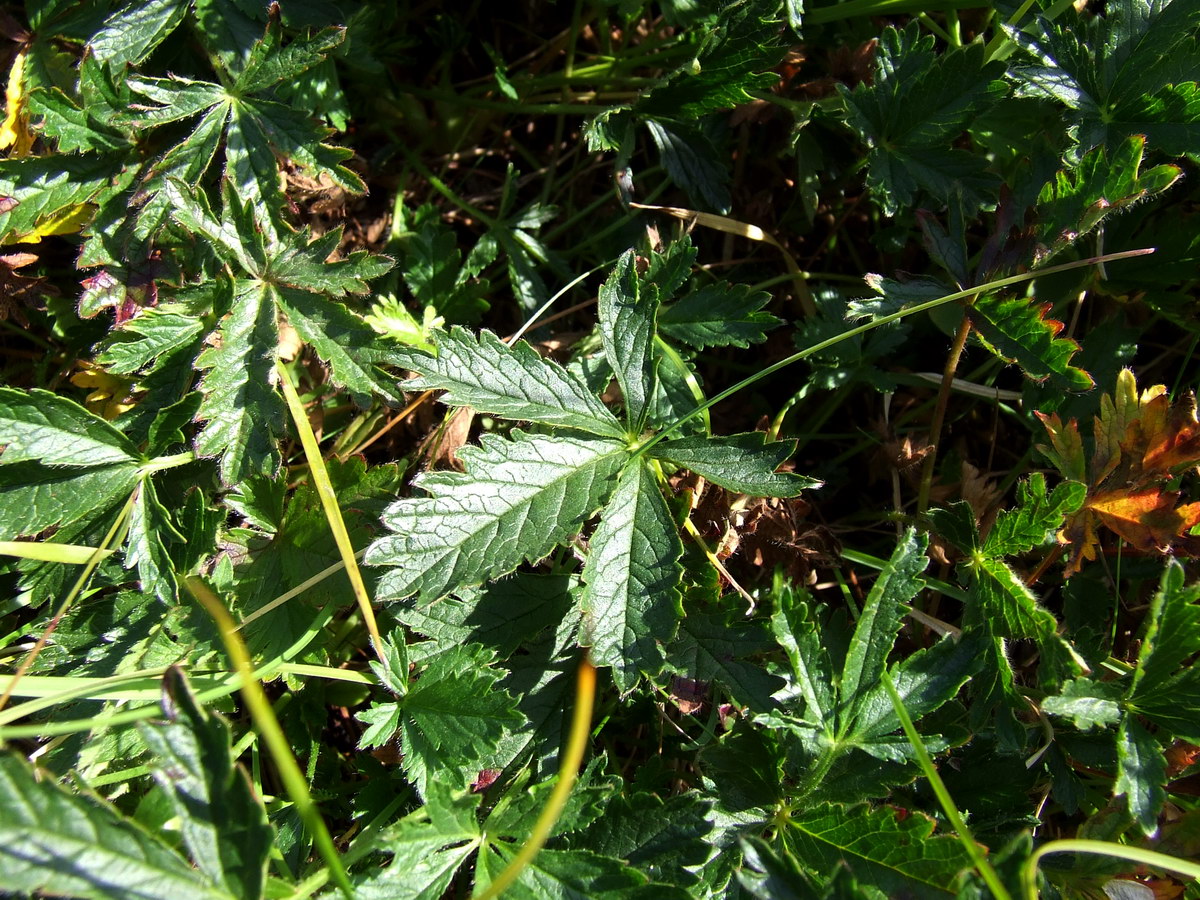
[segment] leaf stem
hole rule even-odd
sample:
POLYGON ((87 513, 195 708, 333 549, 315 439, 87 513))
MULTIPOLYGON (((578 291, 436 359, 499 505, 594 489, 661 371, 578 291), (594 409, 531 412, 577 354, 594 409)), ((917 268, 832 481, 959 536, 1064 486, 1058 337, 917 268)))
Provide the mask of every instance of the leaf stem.
POLYGON ((1021 877, 1023 894, 1026 900, 1037 900, 1037 879, 1038 863, 1042 857, 1054 853, 1081 853, 1113 857, 1185 875, 1200 880, 1200 863, 1180 859, 1155 851, 1113 843, 1082 839, 1053 840, 1038 847, 1023 864, 1021 877))
POLYGON ((638 457, 686 423, 718 403, 786 367, 850 338, 917 313, 929 310, 953 301, 1063 271, 1095 265, 1100 261, 1112 261, 1154 253, 1154 248, 1142 248, 1072 262, 1035 270, 993 281, 909 307, 871 321, 813 345, 772 364, 715 395, 703 404, 681 416, 672 423, 633 449, 634 457, 638 457))
POLYGON ((284 395, 295 425, 310 468, 310 476, 321 502, 325 516, 334 538, 376 653, 384 664, 382 640, 371 603, 342 514, 313 430, 288 372, 282 361, 277 360, 276 365, 284 395))
POLYGON ((138 469, 138 475, 144 477, 158 472, 177 467, 196 461, 196 454, 190 450, 176 454, 154 458, 144 462, 138 469))
MULTIPOLYGON (((938 448, 956 372, 972 328, 969 312, 964 308, 962 318, 946 361, 932 418, 930 423, 929 450, 923 461, 918 496, 918 513, 924 513, 928 506, 936 463, 938 448)), ((965 306, 970 306, 974 298, 970 298, 965 306)))
POLYGON ((234 620, 216 594, 199 578, 192 576, 185 581, 188 589, 215 620, 233 666, 242 679, 241 691, 253 720, 275 763, 285 787, 318 850, 330 869, 334 881, 347 898, 354 898, 353 888, 328 830, 313 800, 304 777, 266 695, 255 674, 247 648, 237 633, 234 620))
POLYGON ((474 900, 490 900, 500 896, 532 861, 550 836, 553 827, 563 811, 579 772, 589 735, 596 690, 595 666, 585 657, 581 662, 578 674, 575 707, 566 749, 563 756, 557 781, 527 840, 516 855, 483 892, 475 896, 474 900))
POLYGON ((887 691, 903 729, 914 750, 917 760, 955 831, 982 878, 997 900, 1014 900, 988 860, 979 844, 975 841, 936 769, 895 687, 890 673, 885 669, 881 674, 882 683, 887 691))

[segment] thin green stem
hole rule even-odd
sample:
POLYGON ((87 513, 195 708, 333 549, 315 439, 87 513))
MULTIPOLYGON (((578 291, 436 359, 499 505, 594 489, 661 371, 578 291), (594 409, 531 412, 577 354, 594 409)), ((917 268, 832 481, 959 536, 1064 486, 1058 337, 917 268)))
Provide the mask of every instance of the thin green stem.
POLYGON ((1112 857, 1185 875, 1194 879, 1200 879, 1200 863, 1179 859, 1155 851, 1113 843, 1082 839, 1053 840, 1037 848, 1024 863, 1022 870, 1022 892, 1025 900, 1038 900, 1037 879, 1038 865, 1042 857, 1054 853, 1079 853, 1112 857))
POLYGON ((915 314, 933 309, 944 304, 1059 272, 1094 265, 1100 261, 1112 261, 1144 255, 1154 252, 1152 247, 1106 255, 1102 258, 1091 258, 1049 267, 1001 279, 943 296, 879 318, 799 351, 761 370, 710 398, 705 403, 683 415, 634 449, 634 456, 640 456, 684 424, 718 403, 782 369, 848 339, 915 314))
POLYGON ((195 461, 197 457, 193 451, 185 451, 180 453, 166 456, 158 457, 148 460, 139 467, 138 474, 144 477, 158 472, 185 465, 195 461))
POLYGON ((890 697, 894 710, 913 749, 919 764, 934 791, 942 808, 979 873, 997 900, 1014 900, 988 860, 979 844, 975 841, 936 769, 895 687, 890 673, 885 670, 882 674, 882 682, 890 697))

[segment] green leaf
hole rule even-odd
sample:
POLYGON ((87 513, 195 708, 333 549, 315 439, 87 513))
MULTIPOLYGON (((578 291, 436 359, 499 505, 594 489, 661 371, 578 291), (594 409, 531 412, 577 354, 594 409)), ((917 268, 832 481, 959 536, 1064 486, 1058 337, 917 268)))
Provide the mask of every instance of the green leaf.
POLYGON ((38 120, 37 129, 44 136, 53 138, 60 153, 70 153, 80 151, 95 151, 99 153, 118 153, 129 149, 129 136, 120 132, 97 114, 98 110, 82 107, 57 87, 33 92, 30 97, 30 109, 31 119, 38 120))
POLYGON ((1085 371, 1071 364, 1070 360, 1080 347, 1073 339, 1057 337, 1064 327, 1062 322, 1048 317, 1052 304, 1038 303, 1019 297, 1001 299, 991 294, 979 299, 967 312, 972 325, 985 347, 1001 359, 1019 365, 1027 377, 1039 382, 1049 381, 1058 388, 1077 391, 1088 390, 1094 385, 1092 377, 1085 371))
POLYGON ((1200 11, 1191 3, 1129 0, 1106 9, 1105 16, 1092 16, 1083 24, 1063 16, 1058 22, 1040 16, 1031 30, 1005 26, 1008 36, 1031 56, 1031 64, 1014 66, 1010 74, 1019 84, 1020 95, 1049 98, 1066 107, 1067 132, 1073 143, 1066 160, 1075 165, 1093 146, 1113 146, 1133 134, 1145 135, 1150 144, 1172 154, 1195 153, 1196 137, 1200 132, 1193 107, 1172 102, 1173 86, 1200 79, 1200 64, 1190 50, 1200 23, 1200 11))
POLYGON ((0 889, 22 893, 39 892, 71 896, 110 898, 114 900, 176 900, 182 896, 202 900, 230 900, 236 896, 216 887, 173 850, 99 801, 69 793, 48 778, 37 779, 29 766, 11 752, 0 755, 0 804, 7 812, 0 820, 0 889))
POLYGON ((197 22, 197 35, 218 64, 232 75, 240 72, 246 63, 255 44, 261 39, 263 32, 262 21, 246 11, 246 6, 236 0, 194 0, 193 7, 197 22))
POLYGON ((839 732, 846 733, 857 716, 861 714, 871 693, 879 683, 905 611, 904 605, 925 586, 920 576, 928 564, 925 552, 927 538, 909 527, 885 567, 881 570, 864 604, 848 649, 839 686, 839 732))
POLYGON ((719 282, 700 288, 662 310, 658 319, 659 329, 662 334, 700 349, 713 346, 736 346, 744 348, 766 340, 766 332, 782 324, 781 320, 762 309, 772 298, 765 291, 755 291, 746 285, 719 282))
POLYGON ((446 389, 443 402, 513 419, 572 428, 612 438, 624 437, 624 428, 586 384, 552 360, 543 359, 525 342, 521 341, 510 347, 489 331, 480 331, 477 337, 462 328, 456 327, 438 336, 436 356, 415 349, 399 351, 397 356, 401 364, 420 373, 421 377, 406 382, 405 387, 411 390, 446 389))
POLYGON ((106 19, 103 28, 89 41, 89 46, 96 59, 113 67, 118 71, 125 65, 139 65, 184 21, 189 5, 185 0, 149 0, 149 2, 133 2, 106 19))
MULTIPOLYGON (((513 900, 559 900, 563 898, 588 898, 594 900, 649 900, 656 897, 665 900, 686 900, 688 894, 666 886, 648 884, 648 878, 622 861, 599 855, 588 850, 565 850, 543 849, 504 892, 504 896, 513 900)), ((476 892, 483 889, 510 863, 517 849, 512 844, 488 842, 481 849, 477 860, 474 884, 476 892)))
POLYGON ((713 143, 701 129, 691 125, 659 119, 648 119, 646 125, 659 152, 662 164, 673 181, 687 192, 692 199, 718 213, 725 214, 729 212, 731 201, 728 188, 729 171, 713 143))
POLYGON ((301 338, 330 366, 333 383, 348 391, 359 406, 367 407, 374 396, 396 407, 403 405, 403 394, 396 389, 394 380, 380 370, 379 366, 392 360, 391 355, 368 324, 343 305, 308 291, 283 287, 274 293, 275 300, 301 338))
POLYGON ((1067 516, 1078 510, 1083 504, 1086 494, 1086 486, 1077 482, 1061 482, 1048 496, 1044 473, 1035 472, 1017 485, 1017 508, 1000 511, 984 542, 983 552, 989 556, 998 557, 1023 553, 1051 542, 1067 516))
POLYGON ((4 449, 0 464, 7 465, 28 461, 40 461, 43 465, 89 467, 137 461, 141 457, 125 436, 110 424, 69 399, 38 389, 26 392, 14 388, 0 387, 0 444, 4 449))
POLYGON ((1165 785, 1167 780, 1166 761, 1160 742, 1132 717, 1126 717, 1121 724, 1117 740, 1118 773, 1113 788, 1114 796, 1126 795, 1129 810, 1145 835, 1152 836, 1158 831, 1158 818, 1166 799, 1165 785))
POLYGON ((986 61, 985 46, 979 41, 935 55, 933 35, 922 36, 918 23, 913 22, 903 31, 888 27, 881 36, 873 79, 851 90, 838 84, 848 123, 868 146, 868 185, 876 195, 886 215, 896 215, 900 209, 912 206, 921 190, 946 204, 959 195, 966 209, 972 211, 988 200, 1000 183, 988 170, 985 158, 954 146, 961 133, 974 119, 1006 94, 1003 63, 986 61))
POLYGON ((194 343, 204 331, 205 325, 198 317, 161 307, 144 310, 137 316, 129 320, 121 329, 114 331, 107 344, 97 357, 97 362, 113 374, 128 374, 150 366, 158 357, 194 343))
POLYGON ((826 900, 828 895, 818 889, 811 874, 803 869, 789 853, 778 854, 767 842, 757 838, 743 838, 741 842, 744 863, 737 873, 738 884, 753 897, 763 900, 826 900))
POLYGON ((138 480, 137 468, 133 463, 113 464, 84 468, 50 468, 32 462, 0 466, 0 529, 12 536, 31 536, 53 527, 64 527, 95 514, 105 514, 112 507, 128 498, 138 480))
POLYGON ((835 693, 831 661, 806 604, 796 598, 789 589, 778 593, 779 606, 771 615, 771 626, 774 637, 786 655, 790 668, 790 674, 804 703, 802 714, 803 720, 831 734, 836 716, 835 693))
POLYGON ((807 870, 823 873, 831 872, 840 863, 846 864, 860 885, 869 885, 892 897, 909 895, 922 897, 955 896, 958 876, 973 865, 965 849, 953 835, 933 835, 934 821, 919 812, 911 811, 904 815, 892 808, 848 807, 823 805, 792 815, 781 831, 782 843, 807 870))
POLYGON ((683 550, 676 526, 651 470, 641 463, 626 467, 593 535, 584 572, 585 586, 580 605, 582 610, 581 643, 592 648, 592 659, 598 666, 612 666, 614 681, 623 694, 634 688, 639 670, 655 674, 663 664, 662 646, 674 636, 681 613, 679 586, 683 568, 678 562, 683 550))
MULTIPOLYGON (((940 708, 954 697, 982 665, 985 637, 977 630, 956 638, 944 637, 931 647, 913 653, 895 666, 892 675, 897 692, 911 718, 916 720, 940 708)), ((872 753, 870 743, 884 738, 884 743, 895 743, 885 738, 902 727, 885 688, 881 683, 871 688, 857 707, 851 728, 854 741, 863 749, 872 753)), ((910 748, 903 747, 899 759, 911 758, 910 748)))
POLYGON ((455 646, 428 659, 399 701, 375 705, 358 717, 370 725, 359 741, 363 748, 384 744, 398 731, 404 754, 403 766, 407 777, 424 797, 434 776, 443 785, 451 772, 457 773, 460 787, 466 787, 489 762, 504 733, 522 725, 512 697, 498 685, 504 671, 492 667, 493 653, 478 645, 455 646))
POLYGON ((580 529, 610 495, 629 456, 623 442, 597 437, 549 437, 526 434, 518 430, 508 439, 484 435, 480 446, 464 448, 459 454, 468 473, 438 472, 422 475, 413 483, 431 495, 427 498, 399 500, 386 511, 383 522, 394 534, 372 543, 365 558, 368 564, 392 567, 380 578, 379 597, 400 598, 416 593, 428 599, 511 572, 524 561, 536 562, 580 529))
POLYGON ((1058 695, 1045 698, 1040 707, 1047 714, 1071 718, 1076 728, 1086 731, 1098 726, 1115 725, 1123 719, 1119 693, 1111 686, 1085 678, 1077 678, 1065 684, 1058 695))
POLYGON ((599 292, 599 321, 605 354, 621 388, 625 403, 625 416, 632 433, 640 433, 656 389, 658 360, 654 353, 653 341, 659 301, 656 289, 640 290, 633 251, 625 251, 599 292))
MULTIPOLYGON (((234 506, 267 535, 243 528, 225 537, 239 565, 220 572, 228 578, 214 587, 237 595, 237 611, 245 615, 256 611, 286 591, 296 590, 341 560, 319 498, 311 483, 301 484, 284 499, 288 479, 254 477, 242 482, 234 506)), ((354 549, 359 550, 377 533, 379 514, 401 487, 404 475, 396 465, 379 465, 368 468, 360 457, 341 462, 329 459, 325 464, 354 549)), ((340 572, 309 585, 302 595, 246 625, 244 632, 251 652, 261 658, 276 658, 306 634, 323 609, 352 604, 352 590, 345 573, 340 572)))
POLYGON ((681 886, 693 885, 697 878, 691 869, 704 865, 712 851, 710 841, 714 831, 712 802, 699 792, 690 791, 664 800, 647 793, 619 795, 608 802, 603 816, 596 824, 580 834, 575 840, 598 854, 623 860, 658 879, 681 886))
POLYGON ((741 2, 722 8, 716 21, 702 29, 703 42, 694 57, 674 72, 659 86, 639 100, 634 107, 634 113, 650 118, 671 117, 694 119, 716 110, 733 108, 754 99, 752 92, 770 90, 779 80, 771 70, 783 56, 775 6, 741 2))
POLYGON ((158 500, 153 481, 148 477, 141 480, 130 515, 125 562, 127 568, 136 569, 142 590, 169 605, 175 601, 177 593, 176 574, 167 549, 167 542, 183 543, 185 539, 174 526, 167 511, 158 500))
POLYGON ((1173 561, 1165 569, 1146 616, 1137 663, 1130 692, 1133 699, 1162 687, 1175 675, 1187 660, 1200 650, 1200 583, 1188 586, 1184 584, 1184 569, 1173 561))
POLYGON ((284 403, 273 387, 274 371, 273 355, 278 338, 276 308, 265 285, 248 282, 234 295, 232 312, 219 329, 220 343, 216 348, 208 348, 197 358, 196 367, 207 372, 200 387, 205 396, 198 417, 207 422, 195 440, 198 454, 221 457, 220 469, 222 478, 232 485, 253 474, 273 475, 280 463, 276 437, 283 432, 284 403))
POLYGON ((663 441, 651 448, 651 455, 687 469, 729 490, 754 496, 795 497, 805 490, 818 487, 823 483, 818 480, 788 472, 775 472, 796 448, 793 441, 766 442, 764 434, 759 431, 734 435, 715 437, 686 437, 663 441))
POLYGON ((263 91, 280 83, 294 79, 322 62, 328 53, 343 42, 346 28, 326 28, 310 36, 293 38, 286 47, 282 46, 282 26, 280 13, 277 7, 271 8, 264 37, 253 45, 245 65, 233 85, 233 91, 240 93, 254 93, 263 91))
POLYGON ((1100 226, 1108 217, 1165 191, 1181 177, 1182 171, 1175 165, 1159 165, 1143 172, 1141 168, 1146 140, 1140 135, 1133 135, 1112 149, 1111 162, 1106 148, 1098 147, 1087 153, 1076 167, 1059 171, 1052 180, 1044 185, 1037 199, 1038 239, 1043 246, 1037 257, 1042 262, 1100 226))
POLYGON ((201 873, 235 897, 254 898, 261 896, 273 837, 265 811, 245 771, 232 759, 229 726, 214 714, 207 713, 198 703, 181 669, 171 668, 164 677, 164 710, 169 721, 142 725, 138 729, 155 757, 154 776, 168 796, 179 820, 182 836, 201 873))
POLYGON ((112 156, 75 155, 57 156, 0 160, 0 244, 19 242, 53 217, 75 206, 92 201, 121 168, 121 158, 112 156))
POLYGON ((766 671, 761 664, 750 661, 748 657, 770 646, 763 628, 759 624, 742 621, 729 622, 729 616, 718 613, 689 612, 680 624, 677 636, 668 649, 667 665, 670 669, 687 678, 705 682, 716 681, 726 688, 737 703, 748 707, 755 712, 762 712, 777 706, 771 695, 783 687, 782 679, 766 671))
POLYGON ((457 596, 447 597, 437 603, 413 608, 399 604, 391 609, 397 619, 414 631, 432 639, 442 647, 469 642, 480 643, 492 648, 506 658, 547 628, 559 624, 572 605, 571 591, 577 581, 564 576, 517 573, 478 588, 460 591, 457 596))
POLYGON ((432 781, 428 786, 425 805, 385 830, 378 841, 380 848, 392 853, 391 863, 382 870, 370 867, 363 871, 367 877, 355 884, 356 896, 364 900, 441 900, 455 874, 475 851, 482 834, 475 814, 483 795, 458 791, 443 783, 432 781))
POLYGON ((1038 604, 1037 599, 1021 577, 1008 565, 1000 559, 982 555, 971 561, 975 582, 969 597, 979 605, 976 615, 987 623, 987 627, 997 636, 1012 638, 1031 638, 1046 639, 1054 634, 1057 624, 1053 615, 1038 604))

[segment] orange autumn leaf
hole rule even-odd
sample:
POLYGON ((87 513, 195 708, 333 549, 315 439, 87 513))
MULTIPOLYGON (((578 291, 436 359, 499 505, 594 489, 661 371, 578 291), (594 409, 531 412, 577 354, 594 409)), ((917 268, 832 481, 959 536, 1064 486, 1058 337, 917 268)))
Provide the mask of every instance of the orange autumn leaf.
POLYGON ((1180 504, 1181 491, 1168 489, 1171 481, 1182 471, 1200 465, 1200 423, 1197 419, 1195 398, 1190 394, 1172 406, 1164 386, 1156 385, 1138 394, 1134 373, 1126 369, 1119 374, 1114 394, 1102 397, 1100 415, 1094 419, 1094 450, 1087 459, 1076 420, 1063 423, 1058 416, 1038 413, 1049 434, 1052 446, 1042 449, 1065 477, 1086 482, 1089 489, 1086 504, 1066 521, 1058 539, 1071 547, 1066 572, 1068 576, 1078 571, 1084 561, 1095 559, 1100 545, 1099 525, 1118 535, 1140 552, 1167 552, 1200 553, 1200 538, 1188 533, 1200 523, 1200 503, 1180 504))

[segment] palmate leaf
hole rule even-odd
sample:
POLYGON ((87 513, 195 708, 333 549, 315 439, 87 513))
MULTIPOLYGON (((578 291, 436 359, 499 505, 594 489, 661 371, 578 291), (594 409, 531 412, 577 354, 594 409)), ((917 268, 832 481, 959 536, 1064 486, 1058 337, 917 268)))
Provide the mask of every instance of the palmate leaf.
POLYGON ((1005 25, 1009 37, 1026 51, 1031 63, 1012 67, 1010 74, 1018 82, 1020 94, 1053 99, 1068 108, 1068 134, 1074 143, 1067 154, 1067 162, 1074 165, 1093 147, 1105 145, 1112 147, 1133 134, 1145 135, 1151 146, 1171 155, 1195 155, 1200 135, 1200 111, 1190 99, 1195 92, 1178 86, 1200 79, 1200 63, 1191 51, 1200 22, 1200 11, 1194 3, 1128 0, 1107 6, 1103 17, 1093 16, 1083 24, 1038 18, 1034 32, 1005 25))
POLYGON ((679 585, 683 570, 678 561, 684 550, 676 527, 655 478, 647 465, 638 463, 625 468, 593 538, 584 572, 585 587, 581 601, 582 614, 581 637, 583 645, 591 646, 593 658, 598 665, 612 666, 614 681, 623 693, 636 685, 639 670, 655 674, 663 664, 662 646, 673 637, 681 614, 679 585))
POLYGON ((1062 170, 1041 189, 1036 208, 1039 221, 1037 229, 1038 238, 1044 249, 1037 255, 1040 263, 1097 227, 1108 217, 1163 192, 1173 185, 1183 174, 1178 166, 1166 164, 1140 171, 1146 142, 1142 135, 1133 135, 1111 149, 1111 153, 1104 147, 1097 147, 1087 153, 1076 167, 1062 170))
POLYGON ((69 793, 47 778, 38 780, 29 766, 10 752, 0 754, 0 805, 7 811, 0 819, 0 890, 22 893, 42 892, 66 896, 110 898, 114 900, 174 900, 183 896, 200 900, 232 900, 236 896, 212 883, 172 849, 100 801, 69 793))
POLYGON ((892 808, 871 809, 867 806, 822 805, 793 815, 779 832, 782 844, 804 868, 815 873, 827 874, 841 863, 847 865, 859 884, 872 886, 887 896, 952 897, 957 895, 957 882, 961 873, 972 868, 970 855, 954 835, 933 835, 934 821, 919 812, 911 811, 904 815, 892 808))
POLYGON ((179 819, 182 836, 201 873, 236 897, 255 898, 261 896, 273 835, 261 800, 257 797, 245 771, 232 759, 229 726, 214 714, 208 713, 198 703, 181 669, 171 668, 164 677, 164 707, 169 721, 139 726, 139 731, 155 758, 154 767, 156 780, 165 791, 179 819))
MULTIPOLYGON (((215 149, 220 129, 224 131, 226 175, 236 186, 241 197, 266 213, 262 226, 276 233, 274 222, 286 202, 280 184, 280 160, 290 161, 312 179, 325 179, 355 194, 366 190, 358 176, 342 165, 352 152, 323 143, 330 132, 317 124, 304 112, 262 95, 280 82, 293 77, 321 61, 344 37, 343 29, 327 29, 309 38, 297 38, 283 48, 280 43, 280 25, 277 12, 244 55, 222 45, 220 56, 224 64, 239 71, 232 87, 199 80, 140 76, 128 79, 129 88, 142 99, 123 114, 129 125, 143 130, 200 116, 199 129, 205 132, 204 145, 215 149)), ((207 164, 202 153, 198 169, 191 163, 198 158, 192 133, 165 151, 144 190, 155 194, 171 176, 194 186, 207 164)), ((213 24, 228 26, 233 20, 222 13, 213 24)), ((161 204, 149 203, 148 210, 160 209, 161 204)))
POLYGON ((184 228, 209 238, 213 248, 235 272, 228 318, 220 325, 220 341, 200 354, 195 367, 207 373, 200 386, 205 398, 198 417, 206 422, 197 439, 197 451, 204 455, 222 455, 221 473, 232 484, 251 474, 271 474, 279 464, 276 443, 283 421, 283 403, 273 386, 274 359, 279 342, 279 321, 282 314, 330 367, 333 381, 364 403, 373 395, 398 405, 400 398, 392 382, 376 366, 393 359, 367 323, 333 298, 367 292, 367 280, 387 272, 392 261, 358 251, 344 259, 326 262, 341 237, 336 230, 311 241, 308 234, 288 231, 280 238, 264 234, 252 209, 238 198, 231 182, 224 182, 224 210, 218 218, 201 192, 192 192, 183 182, 171 180, 163 191, 172 201, 171 214, 184 228))
POLYGON ((509 439, 486 435, 479 446, 459 451, 468 472, 438 472, 423 475, 414 483, 431 497, 399 500, 388 509, 382 521, 395 534, 377 540, 367 551, 368 564, 393 566, 380 578, 379 597, 393 599, 419 594, 428 601, 460 587, 508 574, 523 562, 540 560, 558 544, 577 532, 611 495, 620 472, 630 457, 623 441, 591 436, 540 436, 514 431, 509 439))
POLYGON ((396 702, 375 704, 358 717, 369 726, 359 741, 364 748, 382 745, 398 733, 404 756, 403 764, 406 776, 424 797, 435 776, 437 783, 446 784, 450 772, 456 773, 460 783, 451 786, 465 787, 489 764, 502 736, 521 727, 523 719, 517 711, 514 698, 497 685, 505 673, 491 665, 494 657, 492 652, 476 644, 453 647, 427 659, 408 689, 396 702))
POLYGON ((400 350, 396 355, 401 365, 420 373, 420 377, 406 382, 405 387, 411 390, 445 389, 444 403, 459 405, 511 419, 578 429, 593 434, 615 438, 623 437, 625 429, 587 385, 553 361, 542 358, 524 341, 510 347, 489 331, 480 331, 476 337, 458 326, 438 337, 436 355, 413 349, 400 350))
POLYGON ((882 33, 873 81, 852 90, 838 84, 848 123, 870 147, 868 183, 888 216, 910 206, 920 190, 947 204, 958 195, 967 209, 975 209, 988 199, 1000 182, 986 171, 986 160, 952 145, 970 121, 1005 95, 1002 62, 987 62, 984 46, 978 42, 935 55, 933 35, 922 36, 915 21, 902 32, 889 27, 882 33))
POLYGON ((820 487, 822 481, 788 472, 775 471, 794 452, 795 444, 790 441, 766 442, 764 433, 751 432, 742 434, 716 437, 688 437, 662 441, 651 449, 651 455, 692 471, 710 481, 734 492, 766 497, 795 497, 805 490, 820 487))

